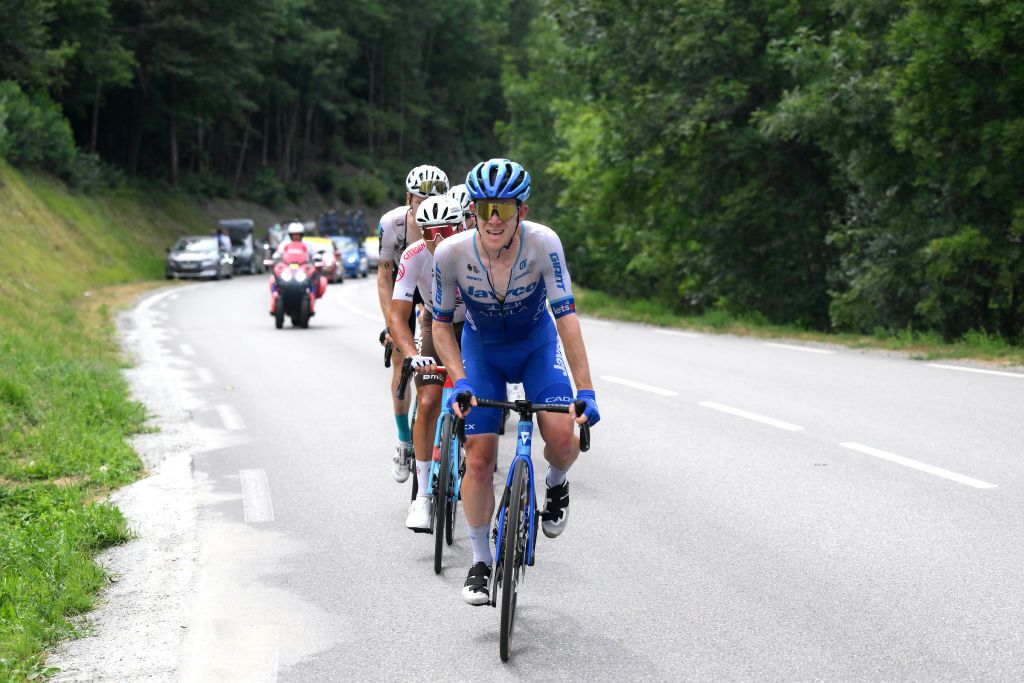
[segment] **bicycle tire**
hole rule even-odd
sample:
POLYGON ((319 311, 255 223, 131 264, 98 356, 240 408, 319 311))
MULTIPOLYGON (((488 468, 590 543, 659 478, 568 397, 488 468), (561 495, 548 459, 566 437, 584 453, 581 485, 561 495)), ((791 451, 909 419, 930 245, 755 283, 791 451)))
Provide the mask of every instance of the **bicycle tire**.
POLYGON ((502 584, 500 642, 499 648, 501 660, 506 663, 509 659, 514 626, 517 597, 517 585, 522 563, 525 559, 521 550, 527 543, 525 518, 528 495, 526 488, 528 484, 526 461, 516 460, 515 471, 513 475, 511 493, 503 527, 503 539, 501 576, 502 584))
POLYGON ((457 515, 458 499, 455 495, 455 481, 461 481, 465 471, 465 457, 464 448, 457 438, 452 438, 451 442, 456 445, 458 479, 451 482, 451 499, 450 503, 447 507, 446 530, 446 542, 449 546, 453 544, 455 522, 457 515))
POLYGON ((434 490, 435 504, 433 521, 435 538, 434 559, 434 574, 439 574, 441 570, 445 536, 447 529, 448 510, 450 501, 449 492, 451 485, 451 442, 452 420, 450 415, 446 412, 442 418, 441 438, 439 449, 439 474, 437 484, 434 490))
MULTIPOLYGON (((416 462, 415 453, 409 464, 412 482, 411 487, 411 503, 416 500, 418 493, 418 478, 416 470, 416 462)), ((414 433, 418 409, 418 403, 414 403, 410 424, 410 436, 414 433)))

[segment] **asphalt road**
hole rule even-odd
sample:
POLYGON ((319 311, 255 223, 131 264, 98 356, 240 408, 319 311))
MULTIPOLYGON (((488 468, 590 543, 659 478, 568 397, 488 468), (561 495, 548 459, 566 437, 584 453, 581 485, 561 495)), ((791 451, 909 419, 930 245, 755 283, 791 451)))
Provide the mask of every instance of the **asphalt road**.
MULTIPOLYGON (((154 305, 176 361, 192 365, 193 418, 203 426, 229 433, 231 445, 197 455, 193 474, 201 482, 200 561, 184 654, 184 679, 305 680, 398 679, 802 679, 1024 679, 1024 595, 1020 540, 1024 537, 1024 374, 979 372, 849 350, 773 345, 760 340, 691 334, 584 319, 583 326, 603 419, 593 432, 594 445, 570 473, 572 501, 568 530, 558 540, 539 539, 537 561, 521 589, 513 658, 505 665, 498 658, 498 609, 465 606, 459 594, 471 556, 463 520, 440 577, 431 572, 433 538, 404 529, 409 487, 396 485, 389 473, 395 431, 377 334, 382 326, 372 279, 331 286, 308 330, 273 328, 264 277, 185 287, 154 305)), ((513 447, 511 434, 503 440, 496 485, 502 484, 513 447)))

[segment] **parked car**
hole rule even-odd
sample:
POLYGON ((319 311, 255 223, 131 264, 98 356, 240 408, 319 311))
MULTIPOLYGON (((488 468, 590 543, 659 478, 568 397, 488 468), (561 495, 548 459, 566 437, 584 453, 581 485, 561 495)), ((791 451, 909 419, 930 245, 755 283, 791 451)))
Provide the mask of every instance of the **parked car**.
POLYGON ((363 244, 367 257, 369 267, 375 270, 378 268, 379 258, 379 241, 378 237, 374 236, 372 237, 368 237, 364 240, 363 244))
POLYGON ((251 219, 226 219, 218 221, 218 226, 225 229, 230 238, 235 271, 252 274, 265 272, 264 260, 269 257, 269 245, 256 239, 254 234, 255 224, 251 219))
POLYGON ((365 250, 353 236, 331 236, 330 238, 334 243, 337 250, 340 254, 340 261, 343 267, 345 276, 352 278, 361 277, 367 277, 369 269, 369 261, 365 250))
POLYGON ((322 267, 321 271, 330 283, 335 283, 343 280, 344 274, 339 262, 340 255, 338 253, 333 242, 329 238, 319 237, 304 237, 303 241, 321 255, 322 259, 322 267))
POLYGON ((229 278, 233 275, 233 257, 231 253, 218 248, 217 236, 207 235, 182 237, 168 250, 165 265, 165 275, 166 279, 183 278, 209 278, 217 280, 222 277, 229 278))

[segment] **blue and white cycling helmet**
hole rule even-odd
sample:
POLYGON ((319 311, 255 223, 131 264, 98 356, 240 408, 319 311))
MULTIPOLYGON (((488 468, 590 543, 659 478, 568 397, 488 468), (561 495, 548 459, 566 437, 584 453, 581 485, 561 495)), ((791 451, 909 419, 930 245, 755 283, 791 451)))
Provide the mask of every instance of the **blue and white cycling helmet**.
POLYGON ((520 164, 503 158, 495 158, 487 161, 478 163, 467 176, 465 185, 470 197, 474 199, 514 199, 522 203, 529 197, 531 184, 530 175, 520 164))

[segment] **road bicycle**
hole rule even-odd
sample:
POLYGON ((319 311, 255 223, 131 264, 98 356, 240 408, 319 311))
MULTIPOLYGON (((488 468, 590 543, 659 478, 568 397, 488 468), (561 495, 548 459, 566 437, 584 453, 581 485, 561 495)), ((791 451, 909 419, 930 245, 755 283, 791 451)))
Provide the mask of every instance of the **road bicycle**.
MULTIPOLYGON (((432 500, 432 513, 430 531, 435 538, 434 561, 434 573, 439 574, 441 570, 444 545, 452 545, 458 502, 460 498, 462 478, 465 472, 465 458, 463 421, 457 418, 445 407, 439 415, 433 443, 432 458, 427 494, 432 500)), ((455 386, 443 365, 436 368, 444 379, 440 404, 444 407, 455 386)), ((403 362, 402 372, 397 394, 397 398, 403 398, 412 372, 411 359, 407 358, 403 362)), ((413 497, 418 494, 414 485, 413 497)))
MULTIPOLYGON (((508 661, 511 647, 519 583, 524 579, 526 567, 534 565, 538 520, 533 467, 531 456, 533 428, 533 414, 539 412, 568 413, 570 406, 557 404, 534 404, 527 400, 499 401, 477 398, 477 407, 507 409, 519 415, 515 455, 510 466, 505 487, 497 510, 495 536, 495 564, 493 569, 489 604, 496 608, 499 595, 501 604, 499 653, 502 661, 508 661)), ((586 452, 590 446, 590 426, 584 423, 580 428, 580 450, 586 452)), ((585 402, 576 401, 574 405, 578 416, 586 409, 585 402)), ((469 405, 468 400, 460 396, 460 406, 464 411, 469 405)))

